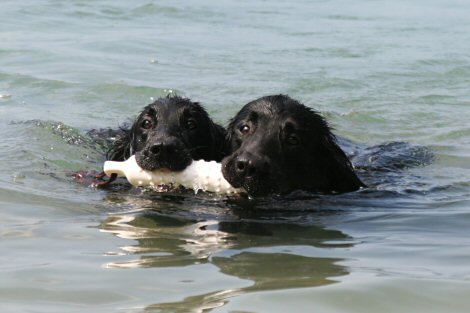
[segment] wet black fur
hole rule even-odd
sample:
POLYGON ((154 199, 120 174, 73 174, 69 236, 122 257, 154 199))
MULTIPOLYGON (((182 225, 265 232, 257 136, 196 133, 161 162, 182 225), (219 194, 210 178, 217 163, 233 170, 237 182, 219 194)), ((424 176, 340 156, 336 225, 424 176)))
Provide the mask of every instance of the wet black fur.
POLYGON ((175 171, 182 170, 190 164, 192 160, 220 161, 227 153, 225 141, 226 132, 224 128, 213 122, 205 110, 200 104, 178 96, 170 96, 165 98, 161 98, 145 107, 133 123, 128 127, 121 128, 121 132, 116 138, 107 156, 109 160, 124 160, 135 154, 137 161, 142 168, 149 170, 154 170, 160 168, 165 168, 175 171))
POLYGON ((246 104, 230 122, 228 129, 228 143, 232 154, 222 161, 222 169, 224 177, 235 187, 244 187, 250 195, 262 195, 270 193, 286 193, 297 189, 329 193, 334 192, 345 192, 357 190, 364 185, 356 174, 348 158, 338 145, 335 137, 325 119, 312 109, 285 95, 277 95, 263 97, 246 104))

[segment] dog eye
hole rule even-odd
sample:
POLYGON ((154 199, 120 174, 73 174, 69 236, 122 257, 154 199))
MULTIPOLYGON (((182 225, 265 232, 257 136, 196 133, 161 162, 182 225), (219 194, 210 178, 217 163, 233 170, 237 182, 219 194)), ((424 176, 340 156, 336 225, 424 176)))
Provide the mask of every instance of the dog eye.
POLYGON ((143 121, 141 125, 142 128, 145 129, 149 129, 153 127, 153 124, 151 120, 146 119, 146 120, 143 121))
POLYGON ((250 129, 251 128, 247 125, 245 124, 239 127, 239 131, 243 134, 245 134, 249 133, 250 129))
POLYGON ((198 127, 198 124, 196 120, 192 118, 191 118, 187 120, 186 125, 188 129, 192 130, 198 127))
POLYGON ((291 135, 287 137, 286 140, 289 145, 295 146, 300 144, 300 140, 297 136, 293 135, 291 135))

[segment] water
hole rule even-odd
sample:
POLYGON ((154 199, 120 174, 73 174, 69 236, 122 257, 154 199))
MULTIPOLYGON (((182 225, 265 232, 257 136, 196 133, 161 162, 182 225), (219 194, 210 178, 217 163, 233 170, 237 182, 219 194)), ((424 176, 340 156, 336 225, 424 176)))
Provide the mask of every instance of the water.
POLYGON ((467 312, 470 305, 470 236, 470 130, 468 123, 470 100, 470 4, 466 1, 270 1, 111 1, 3 0, 0 12, 0 254, 0 308, 2 312, 421 312, 467 312), (120 187, 105 191, 74 184, 66 174, 72 170, 100 168, 104 151, 85 134, 88 129, 114 127, 131 119, 145 104, 172 91, 203 103, 214 119, 224 124, 246 102, 267 94, 286 93, 325 114, 340 135, 364 147, 391 141, 402 141, 429 148, 435 156, 433 162, 391 173, 373 173, 374 186, 361 192, 332 196, 298 194, 288 198, 268 198, 248 206, 210 195, 152 194, 120 187))

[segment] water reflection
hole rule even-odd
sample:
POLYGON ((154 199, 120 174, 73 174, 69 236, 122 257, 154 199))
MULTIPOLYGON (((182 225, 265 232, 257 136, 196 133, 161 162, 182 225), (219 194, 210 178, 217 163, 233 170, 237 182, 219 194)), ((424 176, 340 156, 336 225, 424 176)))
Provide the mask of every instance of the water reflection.
MULTIPOLYGON (((284 221, 280 219, 248 219, 219 213, 218 219, 199 219, 196 206, 190 210, 195 215, 172 215, 172 209, 167 207, 168 203, 155 201, 147 203, 145 199, 139 197, 140 205, 162 206, 167 209, 145 209, 124 214, 111 214, 100 226, 101 231, 110 233, 122 238, 135 240, 135 245, 120 247, 120 251, 112 251, 108 253, 113 260, 104 265, 108 267, 117 268, 179 267, 209 263, 216 266, 220 272, 246 281, 246 286, 240 288, 224 289, 188 297, 178 302, 153 304, 144 311, 171 312, 203 312, 223 305, 232 297, 248 292, 319 286, 333 283, 335 277, 347 275, 347 269, 337 263, 342 259, 329 257, 328 251, 335 248, 353 247, 353 243, 350 237, 338 230, 327 229, 318 224, 298 224, 284 221)), ((182 200, 178 205, 173 202, 183 212, 182 200)), ((205 207, 209 212, 215 208, 205 207)))
POLYGON ((330 284, 334 282, 334 277, 341 276, 348 274, 345 268, 336 264, 340 259, 326 258, 320 258, 308 257, 290 254, 276 253, 264 253, 242 252, 231 257, 216 257, 212 258, 212 263, 220 268, 220 272, 252 281, 251 285, 247 287, 241 288, 222 290, 210 293, 188 297, 179 302, 155 304, 147 307, 144 312, 203 312, 223 306, 229 301, 229 298, 249 292, 320 286, 330 284))

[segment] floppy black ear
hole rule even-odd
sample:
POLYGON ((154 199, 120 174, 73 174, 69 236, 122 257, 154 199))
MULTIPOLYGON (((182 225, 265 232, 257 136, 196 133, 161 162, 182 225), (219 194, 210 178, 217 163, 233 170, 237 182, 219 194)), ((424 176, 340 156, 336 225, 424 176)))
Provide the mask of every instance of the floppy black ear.
POLYGON ((226 129, 226 135, 225 139, 226 145, 227 155, 232 153, 236 151, 240 146, 240 142, 238 142, 238 141, 235 134, 235 128, 240 118, 240 111, 234 118, 230 119, 229 123, 226 129))
POLYGON ((121 161, 128 159, 133 153, 132 143, 133 139, 132 136, 133 130, 126 127, 121 127, 118 134, 113 142, 111 147, 108 151, 106 155, 106 160, 121 161))
POLYGON ((301 105, 302 110, 300 116, 304 118, 303 122, 313 126, 311 135, 311 139, 317 137, 316 141, 320 144, 314 148, 320 150, 319 168, 323 175, 326 189, 331 191, 342 192, 353 191, 365 186, 356 174, 352 165, 349 159, 337 143, 335 135, 332 133, 332 129, 324 118, 318 113, 312 109, 301 105))
POLYGON ((353 191, 366 186, 358 177, 350 161, 343 150, 338 145, 335 137, 331 133, 322 138, 324 148, 325 148, 328 155, 329 167, 329 172, 332 176, 330 177, 332 190, 339 192, 353 191))
POLYGON ((218 162, 220 162, 223 158, 229 154, 228 144, 227 137, 227 131, 223 127, 218 124, 211 122, 210 128, 210 132, 212 143, 212 150, 211 148, 212 159, 218 162))

